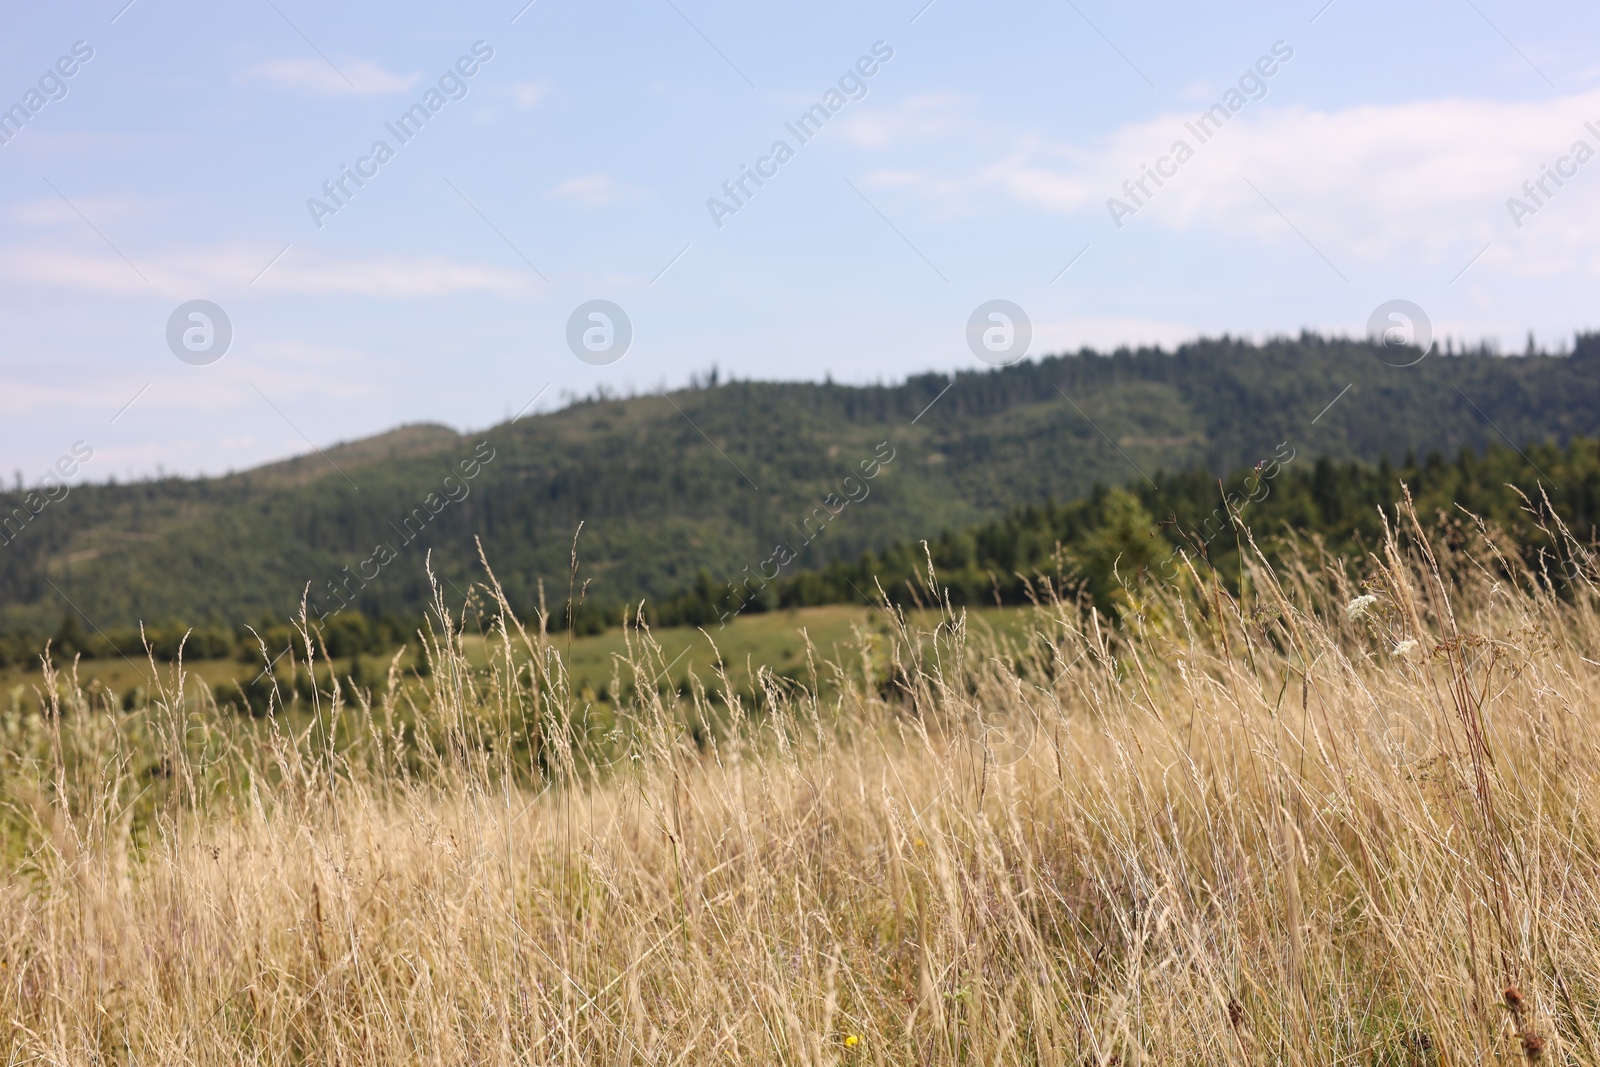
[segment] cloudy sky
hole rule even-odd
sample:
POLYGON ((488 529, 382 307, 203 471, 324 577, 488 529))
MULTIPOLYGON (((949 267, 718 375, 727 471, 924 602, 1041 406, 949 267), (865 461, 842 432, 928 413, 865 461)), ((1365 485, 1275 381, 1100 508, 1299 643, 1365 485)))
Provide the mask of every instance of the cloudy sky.
MULTIPOLYGON (((1551 348, 1600 323, 1593 305, 1600 255, 1600 8, 1574 3, 1432 0, 1401 6, 1370 0, 1216 4, 927 0, 735 4, 711 0, 469 0, 451 5, 163 0, 0 6, 0 392, 0 468, 30 483, 80 439, 95 449, 83 477, 226 471, 421 420, 476 428, 604 386, 623 393, 679 384, 714 364, 739 377, 889 380, 926 370, 976 366, 965 325, 978 304, 1000 297, 1021 306, 1033 324, 1032 352, 1311 329, 1359 336, 1376 305, 1400 297, 1424 307, 1436 333, 1521 350, 1530 331, 1551 348), (623 308, 633 337, 622 358, 599 366, 575 357, 567 336, 575 309, 596 298, 623 308), (223 358, 199 365, 175 357, 168 321, 192 299, 220 306, 233 336, 223 358), (820 127, 791 128, 816 105, 820 127)), ((181 313, 176 346, 206 346, 206 324, 181 313)))

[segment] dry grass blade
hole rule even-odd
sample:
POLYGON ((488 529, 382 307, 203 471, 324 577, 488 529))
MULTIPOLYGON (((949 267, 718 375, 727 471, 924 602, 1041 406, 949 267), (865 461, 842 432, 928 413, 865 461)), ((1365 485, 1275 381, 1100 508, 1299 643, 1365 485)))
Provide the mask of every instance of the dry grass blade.
POLYGON ((975 634, 929 572, 924 616, 883 607, 892 631, 798 684, 766 672, 742 695, 720 667, 714 686, 659 687, 668 657, 643 625, 632 629, 613 692, 633 694, 610 718, 575 695, 546 614, 525 629, 489 574, 477 609, 493 618, 487 668, 465 658, 460 613, 438 596, 425 648, 431 672, 368 692, 335 687, 257 722, 222 713, 177 672, 150 710, 126 713, 67 673, 49 673, 42 715, 0 712, 0 1038, 10 1063, 941 1064, 1600 1063, 1600 887, 1593 878, 1600 843, 1600 601, 1588 571, 1561 584, 1525 568, 1481 525, 1471 546, 1431 543, 1407 508, 1362 573, 1312 552, 1273 571, 1257 554, 1235 593, 1190 570, 1166 589, 1132 589, 1117 623, 1042 586, 1031 634, 1018 642, 975 634))

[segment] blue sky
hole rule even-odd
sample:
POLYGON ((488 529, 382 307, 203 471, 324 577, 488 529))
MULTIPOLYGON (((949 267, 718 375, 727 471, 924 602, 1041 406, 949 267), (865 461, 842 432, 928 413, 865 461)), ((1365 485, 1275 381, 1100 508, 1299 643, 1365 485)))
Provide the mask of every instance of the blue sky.
POLYGON ((1600 161, 1573 157, 1576 141, 1600 148, 1600 9, 1508 1, 1185 4, 892 2, 738 5, 702 0, 315 6, 302 0, 119 1, 0 7, 0 109, 23 104, 27 120, 0 148, 0 469, 32 483, 79 439, 95 450, 80 478, 226 471, 420 420, 476 428, 604 386, 622 393, 681 383, 714 364, 739 377, 870 381, 979 365, 965 343, 967 317, 985 300, 1013 300, 1033 322, 1032 354, 1227 333, 1258 337, 1306 328, 1358 336, 1378 303, 1404 297, 1426 309, 1436 333, 1520 350, 1530 329, 1551 348, 1600 323, 1592 302, 1600 266, 1600 161), (169 315, 193 298, 215 301, 234 329, 226 356, 202 367, 175 359, 165 340, 169 315), (592 298, 624 308, 634 337, 622 359, 595 367, 568 350, 567 318, 592 298), (383 140, 394 153, 334 214, 315 220, 306 203, 383 140), (794 153, 732 213, 716 219, 706 203, 784 140, 794 153), (894 54, 840 93, 822 131, 802 144, 787 128, 877 47, 894 54), (1266 57, 1273 74, 1247 81, 1222 127, 1202 144, 1188 128, 1266 57), (1106 204, 1149 165, 1172 174, 1117 224, 1106 204), (403 145, 387 128, 444 79, 425 127, 403 145), (1548 165, 1570 173, 1532 202, 1522 188, 1548 165), (1510 196, 1537 209, 1513 220, 1510 196), (1171 161, 1180 138, 1194 157, 1171 161))

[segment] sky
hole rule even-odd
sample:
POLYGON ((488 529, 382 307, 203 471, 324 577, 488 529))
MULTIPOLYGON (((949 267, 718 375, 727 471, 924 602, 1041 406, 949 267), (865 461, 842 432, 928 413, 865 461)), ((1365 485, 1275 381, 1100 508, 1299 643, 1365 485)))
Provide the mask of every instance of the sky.
POLYGON ((710 0, 464 0, 453 5, 157 0, 37 4, 0 3, 0 315, 0 469, 35 485, 61 457, 93 452, 75 479, 224 473, 422 420, 468 430, 552 410, 599 387, 622 395, 678 386, 714 367, 737 378, 875 382, 1068 351, 1219 336, 1364 335, 1375 309, 1397 299, 1419 307, 1435 337, 1557 349, 1600 322, 1593 301, 1600 257, 1600 7, 1570 3, 1428 0, 1401 6, 1369 0, 1218 4, 929 0, 734 4, 710 0))

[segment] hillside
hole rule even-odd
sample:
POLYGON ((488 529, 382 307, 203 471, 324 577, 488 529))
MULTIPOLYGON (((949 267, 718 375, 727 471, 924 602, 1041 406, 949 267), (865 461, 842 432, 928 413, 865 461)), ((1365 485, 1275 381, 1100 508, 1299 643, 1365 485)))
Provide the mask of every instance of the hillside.
POLYGON ((905 540, 855 558, 784 574, 774 580, 736 574, 731 585, 702 574, 688 590, 650 605, 652 622, 669 626, 714 626, 720 635, 726 622, 769 611, 827 604, 877 605, 885 599, 906 608, 929 605, 928 568, 932 565, 945 604, 973 606, 1035 604, 1051 590, 1070 596, 1081 590, 1108 616, 1117 616, 1144 575, 1169 585, 1192 567, 1218 575, 1229 589, 1239 590, 1246 533, 1265 557, 1278 562, 1314 543, 1333 557, 1357 566, 1399 521, 1396 503, 1405 487, 1423 524, 1452 540, 1478 521, 1519 546, 1528 567, 1558 581, 1571 578, 1592 554, 1600 529, 1600 440, 1573 437, 1564 448, 1545 442, 1519 449, 1490 443, 1481 454, 1465 447, 1453 458, 1435 451, 1401 466, 1304 457, 1287 447, 1261 465, 1216 477, 1202 470, 1154 472, 1151 481, 1095 491, 1080 499, 1023 505, 996 520, 918 540, 905 540))
POLYGON ((1257 346, 1227 339, 1105 356, 1087 351, 954 378, 926 374, 893 386, 744 382, 624 399, 595 399, 463 437, 441 427, 412 427, 230 477, 81 486, 45 505, 35 493, 0 493, 0 632, 50 633, 74 605, 95 630, 163 620, 238 622, 290 616, 309 585, 315 609, 332 612, 346 602, 370 616, 416 613, 426 602, 425 557, 457 593, 476 570, 477 535, 515 607, 536 605, 542 578, 552 602, 565 601, 574 530, 589 602, 608 605, 681 592, 703 568, 722 581, 770 559, 778 542, 793 547, 792 569, 804 569, 997 518, 1017 506, 1189 469, 1222 473, 1267 460, 1286 441, 1302 456, 1367 461, 1504 442, 1564 441, 1600 433, 1600 341, 1582 337, 1572 357, 1431 356, 1411 368, 1391 368, 1370 345, 1303 336, 1257 346), (876 474, 872 481, 844 481, 864 463, 876 474))

